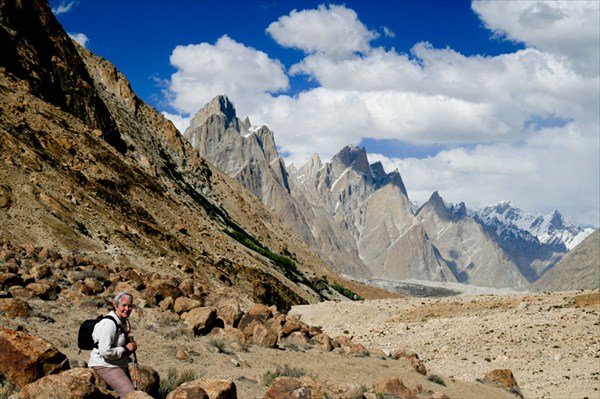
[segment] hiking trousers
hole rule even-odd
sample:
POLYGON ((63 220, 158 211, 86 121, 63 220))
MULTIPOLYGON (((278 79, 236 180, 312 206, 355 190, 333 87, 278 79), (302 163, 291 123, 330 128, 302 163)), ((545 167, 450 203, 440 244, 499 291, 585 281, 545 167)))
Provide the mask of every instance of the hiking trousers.
POLYGON ((100 367, 96 366, 92 367, 109 386, 110 388, 118 393, 120 398, 124 398, 129 393, 135 390, 130 378, 128 369, 123 368, 119 367, 100 367))

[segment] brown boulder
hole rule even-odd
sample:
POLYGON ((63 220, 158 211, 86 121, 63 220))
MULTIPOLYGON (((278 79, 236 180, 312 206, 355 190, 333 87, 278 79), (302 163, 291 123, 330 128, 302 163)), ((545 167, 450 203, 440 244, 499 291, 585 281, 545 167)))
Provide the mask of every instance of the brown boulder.
POLYGON ((299 331, 297 331, 292 333, 284 339, 284 342, 288 345, 294 345, 300 348, 305 348, 309 346, 310 345, 310 341, 308 337, 303 333, 299 331))
MULTIPOLYGON (((193 279, 191 278, 187 278, 182 280, 178 287, 182 292, 184 296, 190 296, 196 294, 195 287, 195 283, 193 279)), ((199 295, 200 293, 201 292, 196 293, 199 295)))
POLYGON ((197 335, 205 335, 209 333, 216 325, 217 318, 216 315, 216 309, 212 307, 199 307, 191 310, 181 315, 181 317, 191 330, 197 335))
POLYGON ((34 399, 51 397, 65 399, 116 399, 118 396, 109 390, 104 382, 93 369, 87 368, 78 368, 65 371, 59 374, 49 375, 29 384, 25 385, 17 395, 17 399, 34 399))
POLYGON ((283 336, 287 336, 294 332, 303 330, 306 326, 305 324, 297 320, 287 320, 286 321, 282 327, 282 332, 283 336))
POLYGON ((237 390, 236 386, 232 381, 220 379, 204 377, 199 379, 192 382, 196 384, 202 388, 208 395, 209 399, 237 399, 237 390))
POLYGON ((173 298, 171 297, 167 297, 160 301, 159 306, 163 311, 167 311, 173 308, 174 302, 175 302, 173 298))
POLYGON ((320 327, 314 326, 309 326, 308 331, 308 333, 311 338, 319 335, 323 333, 322 329, 320 327))
POLYGON ((276 346, 278 339, 278 335, 273 331, 266 327, 265 325, 257 323, 254 327, 252 335, 252 343, 260 346, 272 348, 276 346))
POLYGON ((519 387, 515 378, 511 370, 509 369, 497 369, 487 373, 482 381, 489 383, 495 384, 505 388, 509 390, 519 390, 519 387))
POLYGON ((30 270, 29 272, 33 277, 33 278, 37 280, 44 279, 48 277, 52 276, 52 269, 46 264, 42 265, 37 265, 30 270))
POLYGON ((427 375, 427 370, 425 365, 419 358, 417 354, 412 354, 409 358, 411 365, 416 371, 423 375, 427 375))
POLYGON ((26 333, 0 327, 0 374, 3 374, 8 380, 18 387, 22 387, 46 375, 58 373, 69 368, 68 358, 51 344, 43 339, 26 333))
MULTIPOLYGON (((160 377, 157 371, 148 366, 142 365, 138 365, 139 374, 139 378, 138 383, 141 385, 137 388, 147 393, 153 397, 157 397, 159 395, 160 383, 160 377)), ((131 363, 129 365, 130 375, 134 376, 131 363)))
POLYGON ((269 318, 273 316, 273 311, 272 307, 269 307, 263 304, 254 304, 249 310, 247 313, 249 315, 258 317, 261 321, 262 323, 266 322, 269 318))
POLYGON ((190 382, 187 382, 181 385, 172 391, 167 395, 166 399, 210 399, 210 398, 204 389, 198 384, 197 385, 195 380, 190 382))
POLYGON ((124 273, 124 277, 127 282, 136 290, 142 290, 145 286, 144 281, 142 277, 139 272, 133 269, 129 269, 124 273))
POLYGON ((350 347, 348 353, 354 356, 361 357, 365 357, 370 355, 368 354, 370 354, 368 350, 364 345, 360 344, 355 344, 350 347))
POLYGON ((155 305, 158 303, 156 299, 158 293, 156 289, 152 287, 145 287, 140 293, 141 298, 149 305, 155 305))
POLYGON ((422 361, 421 361, 416 353, 408 351, 405 349, 400 349, 391 354, 392 359, 397 359, 404 358, 408 360, 413 368, 422 375, 426 375, 427 373, 426 367, 422 361))
POLYGON ((351 340, 348 337, 344 336, 337 336, 333 339, 332 343, 334 348, 350 348, 353 344, 351 340))
POLYGON ((93 278, 88 277, 81 281, 77 281, 76 286, 77 290, 85 295, 93 295, 103 292, 104 288, 103 284, 99 281, 93 278))
POLYGON ((300 377, 302 378, 282 377, 277 378, 269 387, 263 399, 326 399, 326 389, 322 384, 307 376, 300 377))
POLYGON ((19 286, 12 286, 14 287, 9 287, 8 291, 10 295, 14 298, 22 300, 26 300, 31 299, 35 297, 35 294, 31 289, 19 286))
POLYGON ((201 306, 201 302, 199 300, 195 300, 183 296, 176 299, 173 306, 174 313, 181 314, 201 306))
POLYGON ((270 385, 265 394, 264 399, 302 399, 311 398, 309 389, 302 386, 299 380, 300 379, 288 377, 279 377, 270 385))
POLYGON ((40 282, 31 283, 26 286, 26 288, 34 292, 35 296, 41 299, 46 300, 56 300, 60 291, 60 287, 55 283, 47 281, 38 281, 40 282))
POLYGON ((247 337, 251 336, 255 325, 258 324, 263 324, 262 318, 256 315, 249 314, 247 313, 242 316, 237 326, 237 328, 241 330, 247 337))
POLYGON ((392 395, 399 399, 416 399, 416 397, 410 389, 404 385, 400 379, 396 377, 392 377, 378 383, 374 388, 375 393, 379 395, 392 395))
POLYGON ((311 338, 311 344, 316 348, 320 350, 325 352, 329 352, 333 350, 333 346, 331 338, 327 335, 323 333, 320 334, 315 336, 311 338))
POLYGON ((14 298, 0 298, 0 313, 3 313, 5 317, 9 319, 13 319, 17 317, 27 318, 31 316, 31 309, 29 305, 24 301, 20 299, 14 298))
POLYGON ((178 288, 177 284, 175 284, 169 281, 160 279, 162 280, 156 280, 151 282, 151 287, 156 290, 156 301, 159 302, 163 300, 164 298, 171 297, 175 299, 182 296, 182 291, 178 288))
POLYGON ((246 343, 246 338, 242 331, 236 328, 228 326, 221 328, 218 327, 213 329, 210 334, 217 338, 221 338, 228 341, 233 342, 246 343))
POLYGON ((234 298, 223 298, 215 304, 217 311, 217 317, 222 320, 225 325, 236 326, 243 314, 238 301, 234 298))

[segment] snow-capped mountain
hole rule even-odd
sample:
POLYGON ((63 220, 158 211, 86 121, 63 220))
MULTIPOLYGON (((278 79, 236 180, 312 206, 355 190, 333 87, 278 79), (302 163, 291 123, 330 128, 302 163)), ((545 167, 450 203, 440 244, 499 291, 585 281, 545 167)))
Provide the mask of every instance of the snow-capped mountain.
POLYGON ((592 233, 594 229, 583 229, 565 220, 563 216, 556 210, 546 215, 533 215, 525 212, 508 201, 503 201, 494 205, 484 207, 474 211, 472 216, 482 224, 495 231, 498 236, 511 235, 529 241, 535 238, 541 243, 552 247, 559 251, 566 252, 572 249, 592 233))

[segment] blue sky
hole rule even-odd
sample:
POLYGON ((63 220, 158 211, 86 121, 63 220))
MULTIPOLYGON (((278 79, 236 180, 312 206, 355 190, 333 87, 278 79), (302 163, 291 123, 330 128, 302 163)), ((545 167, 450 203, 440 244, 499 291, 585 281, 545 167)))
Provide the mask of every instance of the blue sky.
POLYGON ((302 164, 315 152, 326 162, 346 144, 366 146, 371 162, 381 161, 387 171, 399 169, 412 200, 422 204, 436 190, 448 202, 465 201, 471 208, 508 200, 528 212, 545 214, 556 208, 574 223, 600 225, 600 175, 600 1, 391 1, 348 1, 340 2, 277 0, 202 1, 198 0, 95 0, 63 1, 53 0, 49 2, 67 33, 95 53, 111 61, 130 81, 137 94, 172 120, 182 132, 192 114, 217 94, 226 94, 235 105, 240 117, 270 128, 287 163, 302 164))

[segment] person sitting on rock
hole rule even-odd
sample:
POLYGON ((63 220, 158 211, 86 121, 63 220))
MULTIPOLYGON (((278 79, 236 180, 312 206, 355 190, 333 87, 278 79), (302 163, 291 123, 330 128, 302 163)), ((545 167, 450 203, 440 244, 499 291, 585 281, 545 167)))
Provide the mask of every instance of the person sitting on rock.
POLYGON ((133 303, 133 296, 127 292, 121 292, 114 297, 113 304, 114 310, 107 314, 115 321, 105 317, 95 325, 92 335, 96 347, 91 351, 88 365, 97 372, 106 383, 123 398, 135 390, 128 370, 129 356, 138 349, 136 343, 127 337, 130 330, 128 319, 132 311, 133 303))

